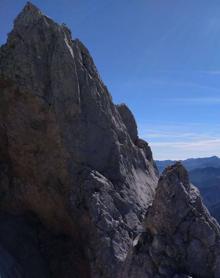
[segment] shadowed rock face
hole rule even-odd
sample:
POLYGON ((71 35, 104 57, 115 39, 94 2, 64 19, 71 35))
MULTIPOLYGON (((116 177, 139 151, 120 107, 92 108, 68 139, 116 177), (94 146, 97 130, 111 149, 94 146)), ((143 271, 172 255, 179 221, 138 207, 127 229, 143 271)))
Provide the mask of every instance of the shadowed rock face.
POLYGON ((196 278, 203 271, 202 277, 209 272, 212 278, 219 273, 218 253, 212 244, 218 244, 219 228, 203 206, 198 195, 188 182, 186 172, 180 165, 167 170, 161 178, 155 195, 158 179, 158 174, 149 145, 143 140, 138 138, 136 122, 130 110, 124 105, 115 106, 107 89, 100 78, 89 52, 79 40, 72 40, 70 31, 66 26, 57 24, 42 14, 32 3, 28 3, 15 21, 13 30, 9 35, 7 43, 0 48, 0 237, 0 273, 2 277, 65 277, 119 278, 132 277, 171 277, 170 272, 179 278, 192 273, 196 278), (192 224, 197 221, 195 239, 182 243, 191 231, 188 223, 192 224), (162 264, 161 259, 164 255, 160 248, 162 243, 171 248, 170 254, 162 264), (173 239, 180 239, 181 245, 172 246, 173 239), (196 250, 201 251, 201 256, 190 256, 196 250), (194 263, 196 267, 195 273, 192 269, 194 263), (146 215, 146 225, 142 226, 146 215), (186 217, 187 225, 183 225, 186 217), (152 249, 156 246, 159 250, 152 249))
POLYGON ((18 216, 0 212, 0 237, 1 241, 0 252, 0 271, 1 277, 22 277, 41 278, 53 277, 57 278, 64 277, 81 277, 85 278, 90 276, 89 266, 86 259, 83 251, 79 242, 75 242, 72 237, 64 234, 56 234, 44 227, 36 216, 30 213, 26 213, 18 216))

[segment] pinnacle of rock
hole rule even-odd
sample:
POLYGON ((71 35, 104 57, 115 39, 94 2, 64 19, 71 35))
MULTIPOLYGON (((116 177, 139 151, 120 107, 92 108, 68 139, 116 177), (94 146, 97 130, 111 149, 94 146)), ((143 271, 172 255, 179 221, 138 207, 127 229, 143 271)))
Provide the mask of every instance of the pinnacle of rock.
POLYGON ((124 104, 122 104, 117 106, 119 112, 126 126, 131 138, 135 144, 136 140, 137 142, 138 136, 137 125, 133 115, 129 108, 124 104))
MULTIPOLYGON (((188 191, 189 187, 189 179, 187 170, 184 167, 181 163, 182 162, 176 162, 176 163, 170 166, 169 166, 164 170, 163 175, 168 181, 167 183, 173 184, 173 181, 181 181, 181 182, 185 187, 188 191)), ((174 184, 176 185, 175 182, 174 184)))
POLYGON ((27 1, 26 5, 24 7, 22 12, 24 13, 25 12, 34 12, 41 13, 40 9, 37 8, 34 4, 29 1, 27 1))
POLYGON ((20 14, 17 17, 14 22, 15 26, 20 26, 20 29, 22 25, 25 26, 31 25, 32 24, 38 20, 39 18, 43 16, 43 15, 39 9, 34 5, 31 2, 27 2, 20 14))
MULTIPOLYGON (((142 220, 154 196, 158 178, 149 145, 143 141, 141 145, 134 144, 133 134, 125 119, 114 104, 110 94, 100 78, 93 60, 85 46, 78 40, 73 41, 67 28, 58 24, 44 16, 39 10, 28 3, 15 22, 14 28, 10 34, 7 43, 0 50, 0 83, 1 89, 0 106, 5 108, 0 111, 0 121, 5 124, 0 127, 0 150, 1 164, 4 169, 4 178, 0 182, 1 207, 11 213, 18 212, 21 216, 31 211, 45 229, 68 237, 68 242, 75 243, 75 250, 85 269, 91 269, 91 277, 116 277, 124 271, 124 265, 132 244, 133 239, 142 227, 142 220)), ((62 269, 62 264, 55 263, 66 249, 64 241, 58 241, 62 248, 56 252, 55 258, 51 257, 50 265, 59 267, 59 277, 66 277, 68 269, 62 269)), ((80 265, 68 263, 72 273, 76 272, 80 265)), ((47 240, 43 235, 42 244, 47 245, 47 240)), ((53 267, 50 272, 55 273, 58 271, 53 267)), ((50 243, 52 233, 48 234, 50 243)), ((134 118, 132 126, 136 126, 134 118)))
POLYGON ((220 227, 204 206, 199 193, 197 189, 189 183, 186 170, 180 163, 176 163, 165 170, 159 181, 155 197, 153 203, 146 216, 145 222, 146 234, 143 234, 139 242, 137 253, 137 258, 134 258, 133 271, 135 271, 137 261, 141 261, 145 260, 147 271, 151 273, 150 277, 154 277, 159 274, 165 277, 174 277, 178 274, 195 277, 220 277, 220 254, 219 250, 220 242, 220 227))

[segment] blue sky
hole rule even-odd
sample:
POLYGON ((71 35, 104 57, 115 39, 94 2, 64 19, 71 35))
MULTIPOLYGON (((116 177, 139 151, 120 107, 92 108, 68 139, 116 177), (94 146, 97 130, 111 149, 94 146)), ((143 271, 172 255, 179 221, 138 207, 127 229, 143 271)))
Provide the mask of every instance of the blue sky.
MULTIPOLYGON (((211 0, 124 0, 33 0, 32 2, 38 6, 46 14, 61 23, 65 23, 70 27, 74 38, 80 38, 89 49, 95 61, 103 80, 111 92, 115 103, 126 102, 136 116, 140 136, 147 140, 152 147, 155 159, 180 159, 216 155, 220 156, 220 15, 220 0, 211 0)), ((11 29, 13 20, 26 1, 20 0, 0 0, 0 44, 5 43, 7 34, 11 29)))

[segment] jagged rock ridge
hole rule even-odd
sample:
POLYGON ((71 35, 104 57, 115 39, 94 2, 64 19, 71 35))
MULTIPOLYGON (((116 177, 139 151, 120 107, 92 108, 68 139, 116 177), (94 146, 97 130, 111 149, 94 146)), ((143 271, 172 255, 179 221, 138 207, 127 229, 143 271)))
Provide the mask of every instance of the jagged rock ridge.
MULTIPOLYGON (((32 3, 27 3, 23 10, 15 20, 13 29, 9 36, 6 44, 1 47, 0 52, 0 192, 1 201, 0 234, 1 275, 13 277, 136 277, 137 270, 144 277, 153 277, 157 271, 160 276, 160 271, 156 268, 150 272, 137 262, 141 257, 134 243, 140 239, 137 246, 141 245, 144 218, 154 198, 158 180, 158 172, 153 160, 151 151, 147 143, 138 138, 137 128, 133 115, 125 105, 115 106, 107 89, 100 78, 89 52, 79 40, 72 40, 70 31, 66 26, 57 24, 43 14, 32 3)), ((158 189, 154 203, 161 197, 158 189)), ((210 230, 219 230, 215 222, 210 230)), ((174 274, 180 270, 178 266, 172 269, 174 274)), ((144 246, 146 257, 149 250, 144 246)), ((147 231, 154 236, 148 226, 147 231)), ((154 204, 148 215, 151 215, 154 204)))
POLYGON ((160 179, 158 185, 154 201, 146 216, 145 223, 145 233, 142 235, 136 248, 136 255, 131 266, 131 271, 133 275, 138 273, 140 277, 186 277, 182 275, 190 275, 190 277, 220 277, 220 253, 219 249, 220 243, 220 228, 216 220, 212 218, 207 210, 204 206, 197 188, 190 184, 187 172, 180 162, 167 168, 160 179))

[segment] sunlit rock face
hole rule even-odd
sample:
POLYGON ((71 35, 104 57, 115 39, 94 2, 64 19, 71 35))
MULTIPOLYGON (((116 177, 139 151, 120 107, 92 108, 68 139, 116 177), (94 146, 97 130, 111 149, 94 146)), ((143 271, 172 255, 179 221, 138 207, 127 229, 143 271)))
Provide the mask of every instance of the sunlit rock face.
MULTIPOLYGON (((77 249, 82 251, 82 265, 88 265, 89 272, 92 277, 115 277, 120 274, 128 253, 132 247, 133 239, 142 227, 143 218, 154 196, 158 178, 150 151, 139 146, 136 124, 131 113, 129 115, 133 120, 133 126, 127 126, 126 110, 121 112, 113 103, 110 94, 100 78, 89 52, 79 40, 72 40, 70 30, 65 26, 59 25, 44 15, 29 2, 15 20, 13 29, 9 36, 6 44, 0 48, 0 136, 1 182, 0 191, 2 211, 22 215, 28 211, 36 215, 43 226, 56 234, 71 237, 77 244, 77 249)), ((50 267, 56 267, 51 262, 50 267)))
POLYGON ((0 48, 0 237, 0 273, 2 277, 44 277, 63 278, 78 277, 105 278, 150 277, 184 277, 191 274, 196 276, 211 274, 205 277, 218 277, 219 271, 218 242, 219 228, 203 206, 197 191, 188 183, 186 171, 179 166, 177 170, 169 169, 160 179, 157 191, 158 174, 149 145, 138 137, 137 126, 133 115, 126 105, 114 105, 108 90, 102 81, 88 51, 80 41, 72 39, 70 30, 64 25, 59 25, 45 15, 31 3, 27 4, 14 22, 14 27, 8 38, 7 43, 0 48), (166 245, 166 254, 161 249, 166 245), (198 251, 199 256, 192 256, 198 251))
POLYGON ((139 239, 131 269, 132 276, 135 272, 140 273, 139 277, 146 277, 147 272, 149 277, 189 277, 220 277, 220 253, 219 249, 220 243, 220 228, 216 220, 212 218, 207 210, 202 203, 200 195, 197 189, 189 183, 188 175, 186 169, 179 163, 167 168, 163 173, 159 181, 154 201, 146 216, 145 223, 145 231, 139 239))

